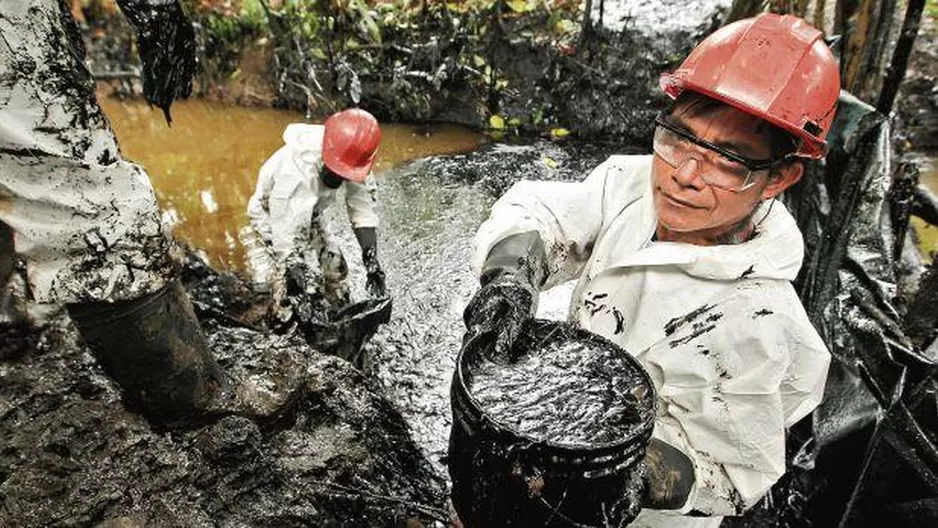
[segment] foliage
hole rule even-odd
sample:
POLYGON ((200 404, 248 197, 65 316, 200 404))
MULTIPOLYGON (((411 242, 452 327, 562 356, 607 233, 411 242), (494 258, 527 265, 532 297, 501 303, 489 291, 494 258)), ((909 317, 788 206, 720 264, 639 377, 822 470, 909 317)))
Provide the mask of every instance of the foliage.
POLYGON ((925 14, 932 18, 938 18, 938 0, 927 0, 925 8, 925 14))
MULTIPOLYGON (((225 0, 188 0, 197 19, 206 29, 207 56, 236 57, 240 50, 261 39, 273 43, 276 84, 283 103, 291 105, 303 100, 309 112, 322 114, 350 104, 365 103, 386 118, 430 118, 459 103, 453 99, 468 92, 485 105, 476 112, 482 117, 499 114, 499 100, 517 87, 511 86, 504 69, 511 55, 505 51, 512 43, 525 42, 534 46, 555 46, 567 52, 574 49, 578 32, 579 2, 556 0, 453 0, 446 2, 407 0, 225 0)), ((521 117, 528 123, 550 121, 541 113, 537 116, 501 116, 510 128, 519 126, 521 117)))

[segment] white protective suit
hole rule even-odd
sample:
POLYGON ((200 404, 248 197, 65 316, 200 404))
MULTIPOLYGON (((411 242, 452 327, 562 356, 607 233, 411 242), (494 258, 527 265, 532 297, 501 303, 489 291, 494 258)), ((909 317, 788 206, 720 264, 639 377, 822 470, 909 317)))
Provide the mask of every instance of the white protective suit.
POLYGON ((122 159, 116 140, 96 101, 94 83, 82 60, 80 37, 65 3, 54 0, 0 0, 0 119, 0 221, 15 231, 15 252, 25 259, 31 293, 38 302, 72 302, 131 299, 160 289, 171 274, 170 243, 161 224, 157 202, 147 174, 140 167, 122 159))
MULTIPOLYGON (((331 189, 323 184, 319 175, 322 164, 322 146, 324 129, 323 125, 290 124, 283 133, 284 145, 265 162, 260 171, 256 189, 248 204, 248 214, 253 231, 264 243, 256 250, 249 251, 249 263, 255 283, 268 284, 278 282, 282 265, 290 255, 296 253, 302 256, 313 273, 322 273, 326 280, 345 280, 344 261, 339 250, 322 223, 322 213, 335 202, 338 189, 331 189)), ((368 185, 344 180, 346 206, 353 228, 377 227, 379 222, 374 206, 373 194, 368 185)))
POLYGON ((472 265, 479 272, 492 246, 510 234, 538 230, 546 246, 549 270, 547 287, 578 277, 569 317, 583 328, 611 339, 635 356, 649 373, 657 388, 660 406, 653 436, 681 450, 695 466, 695 483, 686 504, 677 511, 644 510, 631 526, 719 526, 722 515, 737 515, 754 504, 785 471, 785 430, 818 406, 823 393, 830 356, 790 284, 802 266, 803 240, 795 222, 781 202, 761 205, 754 218, 758 224, 754 238, 738 245, 699 246, 680 243, 651 241, 657 222, 651 187, 652 156, 613 156, 593 171, 583 183, 519 181, 499 200, 476 236, 472 265), (680 517, 694 510, 710 517, 680 517))

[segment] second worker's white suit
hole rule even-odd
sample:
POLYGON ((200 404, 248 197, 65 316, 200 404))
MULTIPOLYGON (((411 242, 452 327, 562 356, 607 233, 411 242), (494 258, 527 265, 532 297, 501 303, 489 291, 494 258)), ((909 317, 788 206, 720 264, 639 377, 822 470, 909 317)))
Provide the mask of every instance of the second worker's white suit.
MULTIPOLYGON (((323 165, 322 150, 324 127, 320 125, 290 124, 283 133, 284 145, 265 162, 260 171, 256 189, 248 204, 248 214, 253 232, 264 243, 248 250, 249 263, 255 282, 268 284, 280 280, 276 275, 285 261, 293 255, 302 257, 314 272, 321 272, 328 280, 344 280, 344 270, 331 269, 345 266, 341 254, 322 223, 322 212, 335 203, 338 190, 325 186, 319 175, 323 165)), ((378 220, 371 191, 366 185, 344 180, 346 206, 353 228, 378 227, 378 220)))
POLYGON ((755 213, 756 232, 749 241, 735 245, 701 246, 652 240, 657 224, 652 192, 652 156, 613 156, 593 171, 583 183, 520 181, 498 200, 476 237, 472 264, 478 273, 493 245, 511 234, 535 230, 540 233, 547 251, 549 274, 545 288, 577 277, 569 318, 584 328, 616 342, 641 362, 658 389, 659 409, 653 436, 681 450, 695 466, 695 484, 685 505, 677 511, 643 510, 632 526, 718 526, 723 515, 737 515, 754 504, 785 471, 785 430, 819 405, 831 356, 812 326, 790 282, 796 277, 803 259, 803 240, 794 220, 780 202, 762 204, 755 213), (709 517, 683 516, 692 511, 709 517))

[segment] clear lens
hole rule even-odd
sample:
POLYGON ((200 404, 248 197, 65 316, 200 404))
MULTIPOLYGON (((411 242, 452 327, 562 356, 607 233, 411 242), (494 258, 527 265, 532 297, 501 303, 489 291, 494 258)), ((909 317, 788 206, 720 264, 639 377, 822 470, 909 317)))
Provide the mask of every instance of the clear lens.
POLYGON ((695 144, 660 125, 656 128, 654 140, 654 151, 667 163, 675 168, 679 167, 690 157, 697 160, 701 178, 710 185, 730 190, 742 190, 748 182, 751 171, 741 163, 730 159, 717 152, 695 144))

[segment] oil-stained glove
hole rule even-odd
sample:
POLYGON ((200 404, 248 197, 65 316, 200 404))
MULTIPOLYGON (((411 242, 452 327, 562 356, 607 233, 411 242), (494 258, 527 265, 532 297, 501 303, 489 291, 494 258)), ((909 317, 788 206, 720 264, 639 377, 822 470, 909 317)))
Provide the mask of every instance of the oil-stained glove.
POLYGON ((288 257, 284 276, 285 298, 282 300, 292 307, 293 316, 303 324, 328 324, 328 312, 322 293, 319 289, 318 281, 311 277, 308 265, 300 257, 288 257))
POLYGON ((481 287, 468 304, 464 312, 464 321, 467 329, 466 340, 486 337, 492 341, 492 358, 504 360, 510 358, 510 351, 525 325, 536 313, 539 290, 546 278, 546 254, 543 242, 536 230, 509 236, 497 243, 490 251, 483 266, 480 279, 481 287))
POLYGON ((372 227, 365 228, 355 228, 354 232, 362 250, 362 259, 366 272, 366 290, 370 296, 377 298, 386 296, 386 277, 380 265, 377 255, 377 240, 376 229, 372 227))
POLYGON ((138 50, 142 63, 142 76, 144 95, 148 102, 162 109, 167 123, 171 123, 170 106, 174 100, 187 98, 191 94, 192 80, 196 67, 196 43, 193 27, 178 0, 117 0, 118 4, 138 33, 138 50))
POLYGON ((695 482, 695 475, 693 462, 682 452, 676 448, 656 438, 652 438, 647 446, 645 459, 646 477, 645 487, 646 491, 644 506, 655 509, 680 509, 685 505, 695 482))

